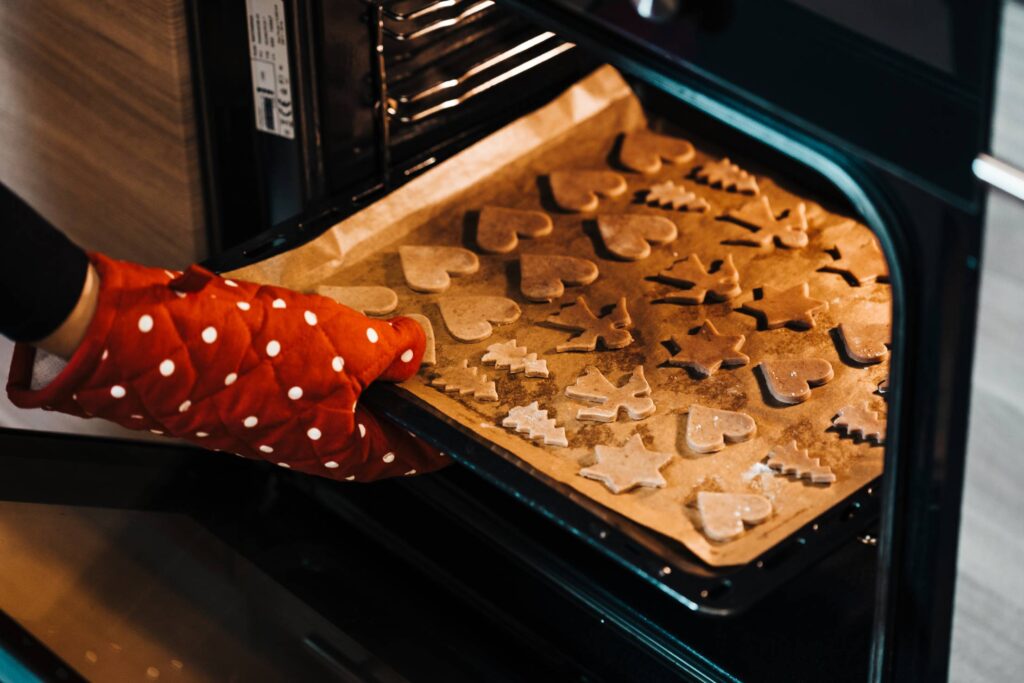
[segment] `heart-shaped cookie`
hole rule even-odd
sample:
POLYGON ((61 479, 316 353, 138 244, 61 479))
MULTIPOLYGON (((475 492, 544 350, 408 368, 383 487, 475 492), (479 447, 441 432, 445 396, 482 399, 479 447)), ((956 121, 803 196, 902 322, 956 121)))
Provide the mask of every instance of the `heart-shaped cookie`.
POLYGON ((633 171, 649 174, 657 173, 662 167, 662 160, 672 164, 681 164, 690 161, 695 155, 695 150, 692 144, 687 140, 657 133, 644 129, 626 134, 623 139, 619 157, 622 165, 633 171))
POLYGON ((827 360, 815 358, 808 359, 781 359, 762 361, 759 366, 771 394, 782 403, 795 404, 808 400, 811 395, 811 387, 823 385, 832 379, 834 375, 833 368, 827 360))
POLYGON ((465 342, 474 342, 486 339, 493 334, 492 324, 509 324, 519 319, 522 310, 513 300, 498 296, 452 296, 444 299, 438 304, 446 327, 457 340, 465 342))
POLYGON ((382 286, 320 286, 315 289, 317 294, 330 298, 339 303, 367 315, 375 316, 386 315, 394 311, 398 304, 398 296, 392 289, 382 286))
POLYGON ((464 248, 440 246, 412 246, 407 245, 398 247, 404 276, 408 286, 415 291, 432 293, 446 291, 451 283, 450 275, 465 275, 475 273, 479 268, 479 260, 474 253, 464 248))
POLYGON ((749 440, 756 431, 756 425, 752 417, 742 413, 706 407, 698 404, 692 404, 689 409, 687 424, 686 438, 689 448, 695 452, 704 454, 720 451, 725 447, 727 441, 735 443, 749 440))
POLYGON ((703 532, 709 539, 719 542, 728 542, 744 534, 744 524, 751 525, 761 524, 772 515, 772 504, 767 497, 755 494, 727 493, 707 491, 702 491, 697 494, 697 509, 700 516, 703 532))
POLYGON ((554 228, 550 217, 541 211, 523 210, 491 206, 486 206, 480 211, 477 229, 477 243, 481 250, 491 253, 509 253, 518 246, 518 236, 534 238, 550 234, 554 228))
POLYGON ((597 266, 590 260, 571 256, 523 254, 520 259, 521 285, 521 293, 530 301, 549 302, 564 295, 564 284, 575 285, 586 285, 592 283, 600 275, 597 266))
POLYGON ((882 362, 890 354, 887 345, 890 341, 891 332, 889 324, 881 323, 841 323, 839 329, 846 352, 852 360, 864 364, 873 364, 882 362))
POLYGON ((610 252, 621 259, 633 261, 647 258, 651 252, 650 244, 664 244, 677 238, 678 232, 676 225, 668 218, 646 214, 622 214, 620 215, 600 215, 597 219, 598 228, 605 246, 610 252))
POLYGON ((587 212, 595 210, 599 203, 599 195, 606 198, 613 198, 621 195, 627 191, 626 181, 620 174, 610 171, 576 170, 552 172, 549 176, 550 187, 555 201, 562 210, 577 212, 587 212))

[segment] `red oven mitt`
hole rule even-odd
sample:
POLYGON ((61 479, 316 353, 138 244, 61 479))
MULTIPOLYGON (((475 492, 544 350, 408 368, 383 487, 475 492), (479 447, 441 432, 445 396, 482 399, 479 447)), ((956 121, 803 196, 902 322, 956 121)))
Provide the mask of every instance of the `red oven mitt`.
POLYGON ((9 398, 18 407, 52 409, 82 417, 102 417, 131 429, 143 429, 187 440, 201 446, 266 460, 297 470, 341 480, 364 481, 437 470, 450 460, 394 424, 374 417, 357 403, 361 391, 373 380, 402 381, 416 374, 426 341, 421 327, 410 318, 371 319, 328 298, 222 278, 196 265, 180 274, 90 254, 101 281, 97 311, 80 346, 60 374, 43 388, 31 389, 35 348, 20 344, 16 347, 8 387, 9 398))

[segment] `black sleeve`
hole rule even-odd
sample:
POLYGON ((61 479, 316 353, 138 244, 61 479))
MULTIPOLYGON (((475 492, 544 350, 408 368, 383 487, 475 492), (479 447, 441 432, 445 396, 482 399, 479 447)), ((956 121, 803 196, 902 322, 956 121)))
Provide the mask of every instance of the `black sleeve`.
POLYGON ((57 329, 72 311, 80 296, 88 268, 88 260, 84 251, 51 225, 5 186, 0 183, 0 270, 0 333, 16 341, 35 341, 45 338, 57 329))

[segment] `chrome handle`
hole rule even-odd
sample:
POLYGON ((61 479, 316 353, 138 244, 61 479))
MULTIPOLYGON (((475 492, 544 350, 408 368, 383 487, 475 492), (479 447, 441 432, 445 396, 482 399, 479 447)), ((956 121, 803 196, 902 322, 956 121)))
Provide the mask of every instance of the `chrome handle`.
POLYGON ((972 162, 972 171, 979 180, 1008 194, 1024 202, 1024 170, 988 154, 982 153, 972 162))

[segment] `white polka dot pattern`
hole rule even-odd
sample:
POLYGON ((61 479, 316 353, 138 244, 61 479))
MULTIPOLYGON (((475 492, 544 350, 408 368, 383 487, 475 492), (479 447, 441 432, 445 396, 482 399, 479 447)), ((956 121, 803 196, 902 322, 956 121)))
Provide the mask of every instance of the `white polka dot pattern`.
POLYGON ((203 269, 193 268, 184 274, 125 263, 99 267, 103 286, 119 288, 101 303, 117 302, 108 326, 88 347, 100 350, 85 361, 91 368, 56 395, 46 395, 33 406, 112 418, 121 424, 164 436, 184 437, 213 450, 256 459, 339 480, 360 481, 436 469, 432 450, 409 441, 405 432, 383 419, 378 422, 357 412, 360 389, 380 373, 384 381, 401 381, 412 373, 420 338, 418 328, 365 317, 326 298, 253 283, 210 277, 203 269), (188 289, 186 293, 168 281, 179 277, 188 289), (129 278, 117 277, 124 267, 129 278))
POLYGON ((290 469, 291 466, 287 463, 283 462, 278 462, 277 464, 278 466, 283 468, 290 469))

